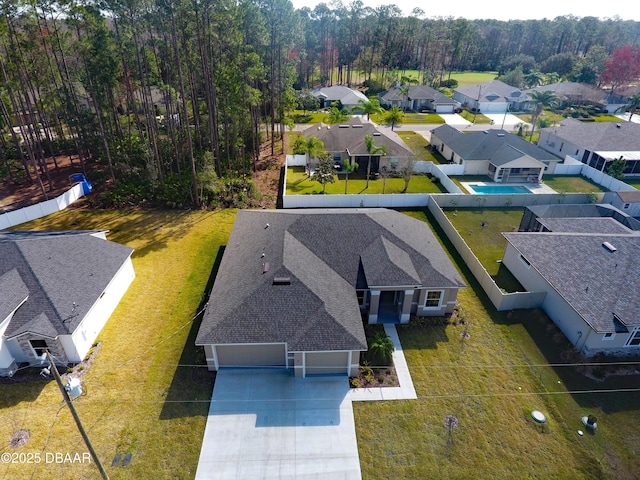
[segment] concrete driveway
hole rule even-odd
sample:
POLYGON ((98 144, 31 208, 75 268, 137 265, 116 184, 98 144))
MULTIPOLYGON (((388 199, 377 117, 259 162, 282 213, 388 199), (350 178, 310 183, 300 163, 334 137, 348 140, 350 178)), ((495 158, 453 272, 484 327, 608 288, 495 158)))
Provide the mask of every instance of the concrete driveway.
POLYGON ((216 380, 195 479, 360 479, 361 475, 351 400, 347 397, 349 390, 347 377, 294 378, 286 370, 219 370, 216 380))

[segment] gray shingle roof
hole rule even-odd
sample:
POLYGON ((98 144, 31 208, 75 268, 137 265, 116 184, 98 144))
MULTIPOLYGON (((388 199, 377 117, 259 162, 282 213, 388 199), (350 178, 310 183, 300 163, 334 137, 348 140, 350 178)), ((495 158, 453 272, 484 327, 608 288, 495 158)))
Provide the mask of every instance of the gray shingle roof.
POLYGON ((347 152, 351 155, 368 155, 365 143, 365 137, 369 135, 373 136, 376 145, 385 145, 387 149, 387 157, 416 157, 396 133, 377 129, 375 125, 369 122, 363 123, 356 117, 344 123, 337 125, 327 125, 322 123, 305 129, 302 134, 307 138, 314 136, 322 141, 327 152, 347 152))
POLYGON ((448 125, 443 125, 433 130, 432 134, 441 140, 465 161, 483 160, 493 160, 500 161, 501 156, 507 156, 503 163, 525 155, 539 161, 559 161, 558 157, 529 142, 518 136, 504 130, 489 130, 481 132, 473 132, 463 133, 448 125), (506 145, 510 146, 512 150, 502 149, 506 145), (521 153, 517 156, 513 149, 521 153))
MULTIPOLYGON (((435 105, 447 105, 456 104, 456 101, 431 87, 424 85, 410 85, 408 91, 408 100, 432 100, 435 105)), ((380 98, 384 101, 389 102, 393 101, 404 100, 404 96, 400 94, 400 89, 398 86, 397 88, 393 88, 383 93, 380 98)))
POLYGON ((579 102, 584 105, 587 104, 598 104, 605 105, 608 103, 619 103, 623 102, 623 98, 617 95, 612 98, 609 92, 591 85, 574 82, 560 82, 542 86, 539 86, 522 91, 528 98, 530 93, 538 91, 553 91, 559 99, 579 102))
POLYGON ((465 287, 463 282, 426 223, 386 209, 363 210, 341 209, 310 211, 242 211, 238 212, 196 341, 197 345, 233 343, 264 343, 287 342, 290 351, 365 350, 366 344, 355 288, 361 261, 367 281, 380 281, 386 270, 389 274, 386 285, 409 284, 446 287, 465 287), (273 285, 275 277, 288 277, 290 285, 273 285), (376 258, 375 250, 381 248, 376 258))
POLYGON ((632 327, 640 325, 640 294, 640 235, 618 235, 555 233, 503 233, 507 239, 549 283, 583 318, 598 333, 615 332, 613 314, 615 314, 625 326, 632 327), (603 242, 610 242, 617 250, 613 253, 603 246, 603 242))
POLYGON ((359 91, 343 86, 332 86, 328 87, 324 87, 310 90, 310 92, 313 96, 324 98, 328 102, 339 101, 344 105, 356 105, 361 100, 366 101, 368 100, 365 94, 359 91))
POLYGON ((28 289, 28 299, 15 313, 4 334, 7 337, 14 337, 26 332, 30 332, 48 337, 73 333, 79 324, 132 252, 131 248, 95 237, 93 232, 0 232, 0 279, 15 279, 10 284, 0 281, 0 311, 9 308, 24 292, 24 288, 28 289), (20 278, 19 283, 15 277, 16 272, 20 278))
POLYGON ((538 218, 538 221, 552 232, 594 233, 611 234, 624 234, 633 232, 616 220, 610 217, 596 218, 568 218, 538 218))
POLYGON ((520 99, 524 100, 521 90, 515 87, 508 85, 501 81, 497 80, 493 80, 491 81, 480 84, 464 86, 456 88, 455 91, 460 93, 470 98, 477 99, 479 98, 480 102, 506 102, 512 99, 520 99))
POLYGON ((594 151, 619 152, 640 152, 640 124, 629 122, 620 121, 619 123, 613 122, 604 122, 584 123, 574 119, 566 119, 561 122, 559 127, 552 127, 543 130, 549 131, 561 139, 579 146, 582 148, 594 151))

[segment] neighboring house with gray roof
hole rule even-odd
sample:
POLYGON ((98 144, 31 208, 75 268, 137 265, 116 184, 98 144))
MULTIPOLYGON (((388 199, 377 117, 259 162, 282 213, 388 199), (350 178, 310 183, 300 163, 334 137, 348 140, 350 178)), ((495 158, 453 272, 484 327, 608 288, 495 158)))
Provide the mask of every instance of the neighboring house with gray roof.
MULTIPOLYGON (((380 130, 373 123, 367 122, 363 123, 358 117, 353 117, 348 121, 341 124, 327 125, 323 123, 315 125, 303 131, 302 135, 306 138, 314 136, 323 142, 325 151, 333 155, 334 164, 343 168, 345 159, 357 162, 361 171, 366 171, 368 162, 371 161, 370 173, 375 174, 384 166, 393 169, 407 159, 416 160, 415 154, 404 142, 397 133, 387 130, 380 130), (384 145, 386 149, 386 155, 379 154, 370 156, 366 148, 365 139, 367 135, 373 136, 376 146, 384 145)), ((311 167, 314 168, 315 162, 313 161, 311 167)))
POLYGON ((608 203, 627 214, 633 217, 640 217, 640 190, 629 190, 627 191, 623 191, 609 192, 605 193, 603 200, 604 203, 608 203))
POLYGON ((518 136, 503 130, 490 130, 464 133, 449 125, 442 125, 431 132, 431 146, 452 163, 465 165, 464 175, 488 175, 494 182, 540 182, 544 173, 552 173, 561 159, 518 136))
POLYGON ((369 100, 363 92, 349 88, 345 86, 332 86, 313 89, 309 92, 320 100, 320 108, 330 107, 332 103, 338 101, 344 108, 351 109, 358 105, 359 101, 365 102, 369 100))
POLYGON ((502 262, 523 286, 527 291, 546 292, 542 307, 549 316, 579 352, 591 357, 599 352, 619 356, 640 354, 640 268, 640 233, 616 221, 624 215, 609 216, 602 210, 603 215, 571 217, 552 216, 538 219, 540 231, 509 233, 504 233, 507 243, 502 262))
POLYGON ((459 87, 455 89, 453 99, 460 103, 462 107, 471 110, 476 110, 482 113, 504 113, 508 111, 514 112, 522 110, 522 104, 527 100, 520 89, 510 86, 499 80, 495 80, 479 84, 459 87))
POLYGON ((0 375, 13 375, 20 363, 41 365, 44 351, 49 350, 59 364, 77 363, 83 359, 135 276, 131 260, 132 249, 106 240, 105 231, 23 232, 2 231, 0 235, 0 375))
POLYGON ((387 108, 395 106, 412 110, 419 112, 423 110, 435 111, 437 113, 454 113, 455 109, 460 107, 460 103, 429 86, 423 85, 409 85, 407 95, 403 94, 401 87, 396 87, 380 94, 379 96, 380 104, 387 108))
MULTIPOLYGON (((560 102, 559 108, 568 108, 574 106, 590 106, 599 108, 608 113, 618 113, 623 112, 627 104, 624 97, 620 95, 611 95, 610 92, 592 85, 574 82, 561 82, 552 84, 540 86, 525 90, 522 93, 529 99, 529 94, 533 92, 553 91, 560 102)), ((524 110, 529 110, 533 108, 532 103, 527 101, 524 105, 524 110)))
POLYGON ((640 175, 640 124, 622 121, 618 122, 604 122, 584 123, 574 119, 566 119, 556 126, 541 130, 538 145, 548 152, 564 157, 569 156, 600 171, 606 172, 609 166, 614 159, 622 157, 626 160, 626 168, 624 173, 628 175, 640 175))
POLYGON ((440 316, 453 312, 459 288, 466 287, 460 276, 426 223, 394 211, 383 209, 341 209, 337 210, 285 210, 239 211, 221 262, 195 344, 204 347, 209 370, 227 367, 268 367, 293 369, 297 377, 315 374, 356 374, 361 352, 367 350, 363 322, 408 322, 411 314, 440 316))

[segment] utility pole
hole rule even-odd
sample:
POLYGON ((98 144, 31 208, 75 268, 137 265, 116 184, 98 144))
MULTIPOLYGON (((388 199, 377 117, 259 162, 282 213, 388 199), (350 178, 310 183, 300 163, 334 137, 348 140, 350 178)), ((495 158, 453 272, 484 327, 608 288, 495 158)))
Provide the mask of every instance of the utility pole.
POLYGON ((48 360, 51 365, 51 370, 55 378, 62 395, 69 408, 82 437, 101 475, 104 480, 109 480, 109 477, 103 466, 86 433, 76 410, 67 391, 63 385, 62 380, 51 355, 48 350, 46 352, 48 360))

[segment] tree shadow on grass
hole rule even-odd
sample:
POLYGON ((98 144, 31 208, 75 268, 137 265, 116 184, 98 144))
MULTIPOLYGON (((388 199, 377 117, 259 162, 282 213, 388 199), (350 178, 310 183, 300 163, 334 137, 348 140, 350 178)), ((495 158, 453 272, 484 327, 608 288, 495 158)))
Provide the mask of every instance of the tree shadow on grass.
POLYGON ((177 367, 160 414, 160 420, 164 420, 176 418, 198 416, 207 416, 215 378, 215 374, 207 369, 203 348, 195 346, 195 341, 212 288, 226 247, 222 246, 219 249, 199 306, 188 336, 177 367))

